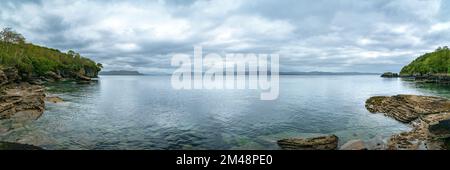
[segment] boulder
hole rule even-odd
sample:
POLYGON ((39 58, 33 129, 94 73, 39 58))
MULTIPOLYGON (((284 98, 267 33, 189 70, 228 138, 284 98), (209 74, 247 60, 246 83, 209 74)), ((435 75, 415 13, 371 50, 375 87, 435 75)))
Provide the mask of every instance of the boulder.
POLYGON ((78 80, 77 82, 76 80, 76 84, 84 85, 87 84, 91 84, 91 81, 82 80, 78 80))
POLYGON ((91 81, 91 78, 83 74, 77 73, 74 74, 77 80, 84 81, 91 81))
POLYGON ((63 78, 62 76, 54 72, 50 71, 48 72, 46 72, 45 76, 54 80, 59 80, 63 78))
POLYGON ((338 141, 338 137, 334 135, 329 135, 331 136, 325 136, 310 138, 294 138, 284 139, 277 141, 277 143, 282 149, 289 150, 335 150, 337 149, 338 141))
POLYGON ((6 85, 7 84, 12 83, 18 80, 19 79, 18 70, 16 68, 10 67, 4 68, 0 67, 0 86, 6 85))
POLYGON ((405 95, 398 95, 390 97, 384 96, 378 96, 369 98, 366 102, 366 107, 370 112, 375 113, 383 113, 388 116, 392 117, 397 120, 406 123, 408 123, 416 119, 421 116, 439 113, 446 112, 450 111, 450 101, 446 99, 438 97, 427 96, 405 95))
POLYGON ((362 140, 352 140, 350 141, 349 141, 340 147, 340 150, 367 150, 367 148, 362 140))

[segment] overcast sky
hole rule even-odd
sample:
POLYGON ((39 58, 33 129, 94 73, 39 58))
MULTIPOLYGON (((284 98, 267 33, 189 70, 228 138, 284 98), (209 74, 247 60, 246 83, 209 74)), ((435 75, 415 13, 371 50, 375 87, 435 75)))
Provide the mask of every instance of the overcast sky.
POLYGON ((348 71, 371 72, 398 71, 416 57, 424 53, 435 49, 439 46, 450 45, 450 2, 443 0, 286 0, 230 0, 198 1, 181 0, 169 1, 152 1, 136 0, 132 1, 106 0, 101 1, 81 0, 74 1, 46 0, 39 1, 27 0, 2 0, 0 7, 0 27, 11 27, 23 34, 29 42, 66 51, 72 49, 104 65, 106 70, 114 70, 121 69, 136 70, 146 73, 171 71, 170 60, 174 53, 184 53, 193 54, 193 45, 203 45, 204 51, 223 53, 229 52, 256 53, 280 53, 280 71, 348 71))

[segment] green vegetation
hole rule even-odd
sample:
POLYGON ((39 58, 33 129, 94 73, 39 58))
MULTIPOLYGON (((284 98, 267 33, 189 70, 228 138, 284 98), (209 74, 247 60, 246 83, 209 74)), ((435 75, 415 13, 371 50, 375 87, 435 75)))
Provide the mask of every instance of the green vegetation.
POLYGON ((90 77, 96 77, 98 72, 102 69, 102 65, 82 56, 79 54, 71 50, 66 53, 63 53, 58 50, 39 46, 25 42, 25 37, 9 28, 5 28, 0 33, 0 66, 16 67, 21 75, 25 75, 29 78, 34 77, 44 76, 51 72, 58 74, 64 77, 70 77, 76 74, 78 74, 90 77))
POLYGON ((450 49, 446 46, 442 47, 440 47, 433 52, 424 54, 416 59, 411 63, 403 68, 400 73, 402 76, 421 75, 446 75, 450 74, 450 49))

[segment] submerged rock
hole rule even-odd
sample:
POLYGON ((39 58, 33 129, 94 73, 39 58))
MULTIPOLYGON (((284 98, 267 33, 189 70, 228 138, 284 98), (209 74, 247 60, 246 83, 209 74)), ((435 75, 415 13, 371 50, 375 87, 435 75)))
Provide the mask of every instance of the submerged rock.
POLYGON ((334 135, 329 135, 331 136, 325 136, 310 138, 296 138, 284 139, 277 141, 277 143, 282 149, 289 150, 335 150, 337 149, 338 141, 338 137, 334 135))
POLYGON ((388 116, 392 117, 397 120, 406 123, 408 123, 416 119, 421 116, 438 113, 450 111, 450 101, 446 99, 438 97, 425 96, 407 95, 399 95, 390 97, 384 96, 380 96, 372 97, 366 101, 366 107, 370 112, 375 113, 383 113, 388 116))
POLYGON ((349 141, 340 147, 340 150, 367 150, 367 148, 362 140, 352 140, 350 141, 349 141))
POLYGON ((49 96, 44 99, 47 101, 53 103, 60 103, 64 102, 63 99, 57 96, 49 96))
POLYGON ((43 150, 43 148, 36 146, 26 144, 22 144, 9 142, 0 142, 0 150, 43 150))

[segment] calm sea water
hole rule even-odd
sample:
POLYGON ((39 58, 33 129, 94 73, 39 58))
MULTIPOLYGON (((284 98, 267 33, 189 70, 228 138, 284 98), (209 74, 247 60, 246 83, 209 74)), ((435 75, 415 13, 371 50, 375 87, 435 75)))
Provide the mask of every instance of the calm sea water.
POLYGON ((80 85, 68 82, 49 85, 49 91, 63 98, 66 102, 58 104, 47 104, 47 109, 40 119, 5 136, 0 136, 0 140, 16 141, 38 145, 48 149, 277 149, 276 140, 287 137, 312 136, 324 134, 337 134, 340 138, 340 144, 352 139, 370 140, 376 138, 384 138, 396 133, 409 130, 408 126, 380 114, 370 114, 364 107, 365 100, 372 96, 379 95, 414 94, 450 96, 450 88, 436 85, 422 85, 396 79, 384 79, 377 76, 282 76, 280 80, 280 97, 274 101, 259 101, 259 90, 208 90, 176 91, 171 88, 169 76, 103 76, 96 82, 89 85, 80 85))

